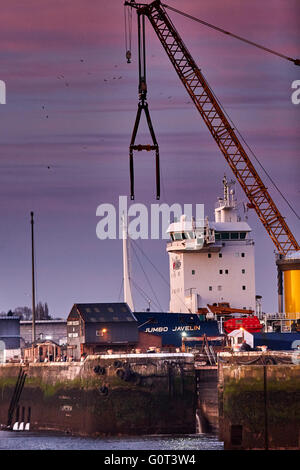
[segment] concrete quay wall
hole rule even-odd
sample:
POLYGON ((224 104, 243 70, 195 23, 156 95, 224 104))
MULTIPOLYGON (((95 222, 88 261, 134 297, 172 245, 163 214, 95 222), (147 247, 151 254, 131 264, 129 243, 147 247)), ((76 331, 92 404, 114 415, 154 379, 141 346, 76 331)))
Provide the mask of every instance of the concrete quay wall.
MULTIPOLYGON (((84 362, 60 363, 31 363, 21 367, 27 374, 22 392, 13 416, 13 422, 30 419, 30 430, 52 430, 84 435, 101 435, 163 433, 195 433, 195 412, 196 404, 194 362, 192 354, 135 354, 125 355, 89 356, 84 362)), ((20 364, 2 364, 0 368, 0 424, 7 425, 8 412, 20 369, 20 364)))
MULTIPOLYGON (((218 374, 219 412, 219 435, 224 444, 224 449, 300 449, 300 364, 289 363, 265 364, 242 364, 234 363, 228 364, 220 362, 218 374)), ((254 356, 248 356, 244 355, 242 360, 251 362, 254 356)), ((281 355, 281 360, 287 358, 281 355)), ((277 357, 273 353, 273 358, 277 357)), ((239 357, 235 357, 236 362, 239 357)))

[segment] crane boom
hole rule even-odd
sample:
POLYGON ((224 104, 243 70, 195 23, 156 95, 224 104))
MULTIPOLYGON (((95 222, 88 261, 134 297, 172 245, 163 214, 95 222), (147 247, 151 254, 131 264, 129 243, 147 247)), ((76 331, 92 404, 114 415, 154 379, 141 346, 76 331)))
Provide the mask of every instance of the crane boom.
POLYGON ((151 24, 179 77, 216 142, 250 202, 250 207, 254 209, 280 254, 285 255, 300 248, 292 233, 250 160, 238 137, 216 99, 206 80, 185 45, 167 13, 159 0, 156 0, 149 4, 139 4, 132 1, 124 4, 137 9, 137 13, 147 16, 151 24))

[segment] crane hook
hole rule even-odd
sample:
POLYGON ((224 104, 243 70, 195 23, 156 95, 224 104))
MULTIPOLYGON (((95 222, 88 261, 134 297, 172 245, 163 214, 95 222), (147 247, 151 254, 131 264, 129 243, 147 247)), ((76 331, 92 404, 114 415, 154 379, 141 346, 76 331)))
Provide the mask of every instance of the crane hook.
POLYGON ((126 54, 127 63, 131 63, 131 52, 132 51, 128 50, 127 49, 126 54))

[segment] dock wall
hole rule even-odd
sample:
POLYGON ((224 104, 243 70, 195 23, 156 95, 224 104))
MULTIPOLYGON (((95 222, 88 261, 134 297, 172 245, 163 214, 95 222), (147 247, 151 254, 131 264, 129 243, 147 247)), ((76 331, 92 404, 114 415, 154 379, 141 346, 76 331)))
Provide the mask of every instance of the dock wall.
MULTIPOLYGON (((193 356, 189 354, 152 354, 138 355, 101 356, 89 356, 84 362, 60 363, 32 363, 21 367, 27 374, 21 396, 13 414, 13 423, 30 420, 30 430, 51 430, 83 435, 96 435, 182 433, 195 433, 195 412, 196 408, 195 379, 193 356)), ((20 368, 19 364, 5 364, 0 366, 0 424, 7 425, 8 411, 15 388, 20 368)))
POLYGON ((219 409, 219 438, 224 441, 224 449, 300 449, 300 364, 294 364, 224 364, 220 363, 218 377, 219 409))

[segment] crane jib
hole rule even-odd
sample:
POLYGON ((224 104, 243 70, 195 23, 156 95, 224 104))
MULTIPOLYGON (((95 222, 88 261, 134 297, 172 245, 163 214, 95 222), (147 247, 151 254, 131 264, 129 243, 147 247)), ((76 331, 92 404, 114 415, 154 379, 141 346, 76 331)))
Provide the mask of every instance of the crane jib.
POLYGON ((262 223, 276 247, 279 253, 285 255, 290 252, 300 249, 299 245, 258 174, 240 141, 204 77, 185 45, 164 8, 159 0, 155 1, 147 5, 133 2, 125 2, 125 4, 135 8, 148 18, 179 77, 229 165, 262 223))

